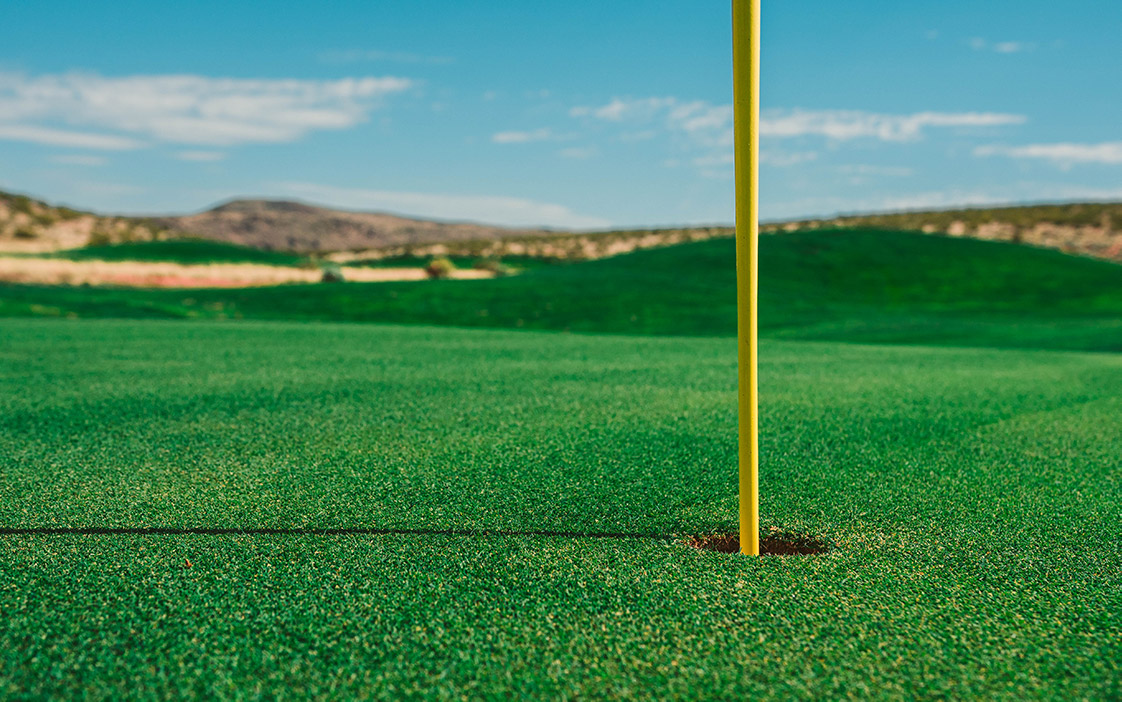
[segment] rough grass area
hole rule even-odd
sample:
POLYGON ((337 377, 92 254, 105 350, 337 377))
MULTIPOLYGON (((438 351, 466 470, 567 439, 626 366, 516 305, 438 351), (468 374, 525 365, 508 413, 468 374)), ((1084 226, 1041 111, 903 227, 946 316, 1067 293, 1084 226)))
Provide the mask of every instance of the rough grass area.
POLYGON ((688 548, 685 537, 735 531, 735 342, 729 339, 654 338, 331 324, 5 320, 0 325, 0 691, 4 697, 218 697, 223 698, 580 697, 1113 699, 1122 679, 1122 431, 1122 357, 1112 354, 902 347, 766 340, 761 353, 763 527, 829 544, 822 556, 752 559, 688 548))
MULTIPOLYGON (((1008 244, 944 238, 898 232, 842 230, 765 236, 761 240, 761 328, 764 335, 786 338, 879 342, 1111 350, 1122 350, 1122 265, 1008 244)), ((541 267, 513 277, 494 280, 288 286, 230 291, 118 290, 0 285, 0 316, 157 317, 167 318, 204 317, 362 321, 665 335, 728 336, 735 334, 735 277, 732 240, 711 240, 577 264, 541 267)))
POLYGON ((56 258, 79 261, 94 260, 109 261, 167 262, 187 264, 233 263, 252 263, 282 266, 299 266, 311 264, 308 258, 289 253, 263 250, 230 243, 197 239, 169 239, 171 240, 95 245, 63 251, 50 255, 56 258))

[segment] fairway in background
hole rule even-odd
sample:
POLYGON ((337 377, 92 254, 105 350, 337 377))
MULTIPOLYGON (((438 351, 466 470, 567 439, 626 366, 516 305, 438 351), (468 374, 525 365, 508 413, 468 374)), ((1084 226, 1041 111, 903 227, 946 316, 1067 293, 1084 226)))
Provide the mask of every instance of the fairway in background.
MULTIPOLYGON (((772 235, 761 237, 761 334, 773 337, 881 342, 1113 350, 1122 349, 1122 266, 1030 247, 900 232, 839 230, 772 235)), ((0 316, 36 316, 290 319, 410 323, 659 335, 731 336, 736 334, 734 247, 731 238, 643 251, 604 260, 536 268, 516 276, 494 280, 308 285, 238 290, 136 290, 0 285, 0 316)))

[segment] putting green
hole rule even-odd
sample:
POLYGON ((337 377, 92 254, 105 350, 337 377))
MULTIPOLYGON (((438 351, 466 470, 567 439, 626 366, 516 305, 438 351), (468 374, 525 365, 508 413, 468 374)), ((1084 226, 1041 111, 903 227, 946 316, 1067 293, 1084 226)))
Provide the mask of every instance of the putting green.
POLYGON ((678 537, 735 528, 735 344, 732 340, 602 336, 332 324, 4 320, 0 329, 0 688, 9 696, 215 695, 225 697, 588 695, 632 696, 1109 698, 1119 693, 1122 547, 1116 536, 1122 512, 1121 356, 1106 354, 854 345, 766 340, 761 348, 762 516, 765 527, 820 538, 833 546, 824 556, 753 559, 689 550, 678 537), (206 533, 215 530, 277 530, 272 533, 206 533))

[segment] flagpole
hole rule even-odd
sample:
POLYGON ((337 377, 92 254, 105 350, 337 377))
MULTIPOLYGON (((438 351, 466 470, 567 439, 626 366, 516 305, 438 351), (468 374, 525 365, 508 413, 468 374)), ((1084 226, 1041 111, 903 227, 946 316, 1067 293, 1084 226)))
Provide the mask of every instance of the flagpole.
POLYGON ((738 338, 739 478, 740 553, 759 556, 757 343, 758 239, 759 100, 760 0, 733 0, 734 119, 736 168, 736 247, 738 322, 738 338))

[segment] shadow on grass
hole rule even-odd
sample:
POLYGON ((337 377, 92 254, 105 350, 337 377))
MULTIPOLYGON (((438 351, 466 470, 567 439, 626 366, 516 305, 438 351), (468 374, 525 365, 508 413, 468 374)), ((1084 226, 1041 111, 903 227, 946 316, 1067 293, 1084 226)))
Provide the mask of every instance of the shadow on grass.
POLYGON ((319 536, 360 535, 393 535, 422 536, 429 535, 466 537, 485 536, 529 536, 575 538, 638 539, 668 540, 673 537, 657 534, 617 532, 591 532, 535 530, 530 531, 502 530, 424 529, 392 528, 228 528, 118 527, 103 528, 89 527, 40 527, 20 528, 0 527, 0 536, 15 535, 180 535, 319 536))
MULTIPOLYGON (((320 536, 379 535, 474 537, 502 536, 509 537, 543 537, 605 539, 639 539, 665 541, 677 540, 693 549, 732 554, 740 553, 738 534, 713 534, 689 537, 682 541, 680 536, 627 532, 592 532, 537 530, 473 530, 449 529, 369 528, 225 528, 127 527, 0 527, 0 536, 128 535, 151 536, 201 535, 214 536, 320 536)), ((760 555, 794 556, 825 554, 830 548, 824 543, 805 536, 784 534, 767 534, 760 537, 760 555)))

